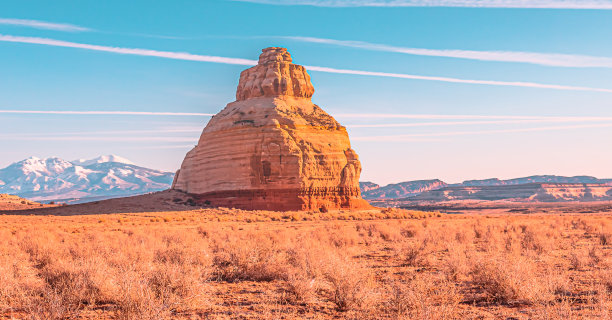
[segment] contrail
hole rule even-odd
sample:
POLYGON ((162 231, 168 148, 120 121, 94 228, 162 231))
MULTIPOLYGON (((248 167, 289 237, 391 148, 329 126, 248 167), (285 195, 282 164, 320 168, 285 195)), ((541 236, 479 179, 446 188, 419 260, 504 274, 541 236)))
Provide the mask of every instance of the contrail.
POLYGON ((436 122, 405 123, 379 124, 366 124, 346 125, 346 127, 353 128, 393 128, 416 127, 441 126, 473 125, 507 124, 521 124, 544 123, 550 122, 551 123, 580 122, 612 121, 612 117, 610 118, 601 118, 585 120, 586 119, 533 119, 511 120, 478 121, 458 121, 436 122))
MULTIPOLYGON (((8 42, 23 43, 75 48, 124 54, 156 57, 172 59, 197 61, 241 65, 255 65, 258 61, 245 59, 202 55, 197 55, 188 53, 161 51, 142 49, 113 47, 78 43, 44 38, 26 37, 22 37, 6 35, 0 35, 0 41, 8 42)), ((476 80, 455 78, 434 76, 426 76, 406 74, 367 71, 346 69, 340 69, 316 66, 305 66, 308 70, 328 73, 360 75, 433 81, 443 82, 486 85, 522 87, 562 90, 599 92, 612 93, 612 89, 597 88, 548 84, 525 82, 517 82, 486 80, 476 80)))
POLYGON ((48 114, 71 115, 133 115, 156 116, 212 116, 215 114, 203 113, 187 113, 165 112, 145 112, 123 111, 51 111, 29 110, 0 110, 0 113, 11 114, 48 114))
MULTIPOLYGON (((440 122, 397 124, 361 124, 351 125, 351 127, 391 127, 395 126, 400 127, 438 125, 467 124, 523 123, 538 122, 577 122, 612 121, 612 117, 598 116, 526 116, 504 115, 450 115, 428 114, 400 114, 346 113, 331 114, 336 118, 353 119, 401 119, 424 120, 482 120, 480 121, 440 122)), ((140 116, 186 116, 209 117, 216 115, 211 113, 163 112, 116 111, 74 111, 52 110, 0 110, 0 114, 38 114, 61 115, 88 115, 92 116, 99 115, 140 116)), ((182 126, 173 130, 186 130, 182 126)))
POLYGON ((0 35, 0 41, 9 42, 36 44, 61 47, 77 48, 82 49, 132 55, 147 56, 183 60, 229 64, 246 65, 253 65, 257 64, 257 60, 253 60, 202 55, 196 55, 187 53, 151 50, 145 49, 125 48, 86 44, 65 41, 46 38, 13 36, 9 35, 0 35))
POLYGON ((439 132, 435 133, 428 133, 408 134, 398 135, 376 136, 352 137, 350 141, 408 141, 420 138, 429 137, 461 136, 464 135, 482 135, 504 133, 536 132, 543 131, 567 130, 571 129, 594 128, 603 128, 612 127, 612 123, 608 123, 606 124, 586 124, 582 125, 560 126, 527 128, 492 130, 472 131, 439 132))
POLYGON ((612 93, 612 89, 596 88, 575 86, 571 86, 525 82, 513 82, 489 80, 475 80, 433 76, 425 76, 405 74, 366 71, 342 69, 338 69, 325 67, 309 66, 305 66, 308 70, 331 73, 348 74, 384 77, 398 78, 446 82, 456 83, 475 84, 501 86, 523 87, 549 89, 576 91, 588 91, 612 93))
POLYGON ((543 9, 588 9, 603 10, 612 9, 612 1, 606 0, 500 0, 229 0, 231 1, 275 5, 297 5, 327 7, 462 7, 485 8, 520 8, 543 9))
POLYGON ((276 38, 287 39, 296 41, 312 43, 333 45, 367 50, 399 53, 411 55, 454 58, 484 61, 505 62, 526 63, 546 66, 561 67, 593 67, 612 68, 612 58, 582 55, 510 51, 476 51, 472 50, 436 49, 431 49, 400 47, 359 41, 350 41, 311 37, 289 36, 281 36, 276 38))
POLYGON ((92 31, 91 29, 84 27, 63 23, 57 23, 49 22, 34 20, 20 19, 0 18, 0 25, 11 25, 16 26, 29 27, 39 29, 72 32, 77 32, 92 31))

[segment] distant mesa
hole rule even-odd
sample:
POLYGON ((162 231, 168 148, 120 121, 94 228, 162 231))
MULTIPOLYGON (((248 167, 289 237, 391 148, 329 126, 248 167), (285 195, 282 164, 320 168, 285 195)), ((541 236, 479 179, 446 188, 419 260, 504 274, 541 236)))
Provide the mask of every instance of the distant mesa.
POLYGON ((571 177, 548 175, 540 175, 504 180, 494 178, 482 180, 470 180, 455 184, 448 184, 439 180, 426 180, 410 181, 380 186, 371 182, 361 182, 363 197, 382 205, 377 201, 396 200, 403 202, 441 202, 461 200, 500 200, 524 202, 551 202, 574 201, 612 201, 612 179, 600 179, 589 176, 575 176, 571 177))
POLYGON ((293 64, 291 56, 285 48, 272 47, 263 49, 257 65, 242 72, 236 94, 236 101, 229 104, 211 119, 204 129, 196 147, 189 151, 175 176, 172 188, 194 195, 199 203, 246 209, 279 210, 318 210, 323 211, 340 208, 370 208, 369 204, 362 199, 358 181, 361 171, 361 165, 355 152, 351 147, 346 129, 332 117, 311 101, 314 90, 310 77, 303 66, 293 64))

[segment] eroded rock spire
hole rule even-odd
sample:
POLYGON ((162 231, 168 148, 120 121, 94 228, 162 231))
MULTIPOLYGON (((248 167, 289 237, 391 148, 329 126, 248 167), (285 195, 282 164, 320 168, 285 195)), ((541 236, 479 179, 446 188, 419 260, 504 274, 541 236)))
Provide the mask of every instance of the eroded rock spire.
POLYGON ((356 153, 351 149, 347 130, 332 117, 311 101, 314 89, 304 67, 294 64, 286 49, 273 47, 262 50, 258 65, 243 71, 240 78, 235 101, 229 104, 209 121, 202 134, 197 146, 188 152, 174 180, 173 189, 193 194, 201 204, 249 209, 284 210, 317 210, 324 211, 340 208, 369 208, 367 202, 361 198, 359 182, 361 166, 356 153))

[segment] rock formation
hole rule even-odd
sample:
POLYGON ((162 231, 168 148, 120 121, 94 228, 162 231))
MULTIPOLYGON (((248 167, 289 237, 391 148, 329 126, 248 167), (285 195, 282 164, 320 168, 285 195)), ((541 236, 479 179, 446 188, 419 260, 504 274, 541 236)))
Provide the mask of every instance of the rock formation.
POLYGON ((347 130, 310 100, 315 90, 304 67, 294 64, 286 48, 264 48, 257 65, 242 72, 236 94, 236 101, 229 104, 209 121, 202 134, 196 147, 187 153, 180 170, 176 173, 172 188, 194 195, 198 202, 212 205, 248 209, 283 210, 316 210, 325 211, 338 208, 370 208, 369 204, 362 199, 358 183, 361 167, 356 153, 351 149, 347 130))

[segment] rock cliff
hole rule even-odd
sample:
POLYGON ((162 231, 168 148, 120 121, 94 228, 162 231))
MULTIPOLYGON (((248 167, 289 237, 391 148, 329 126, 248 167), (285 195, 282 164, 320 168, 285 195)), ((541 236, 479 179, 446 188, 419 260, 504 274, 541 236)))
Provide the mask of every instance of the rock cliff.
POLYGON ((206 204, 247 209, 286 210, 316 210, 325 211, 338 208, 368 208, 369 204, 362 199, 358 183, 361 167, 357 154, 351 149, 347 130, 332 117, 310 100, 315 90, 304 67, 293 64, 290 54, 283 48, 265 48, 260 56, 258 65, 242 72, 236 94, 236 101, 229 104, 211 119, 204 129, 196 147, 189 151, 175 177, 172 188, 195 195, 198 201, 206 204))

